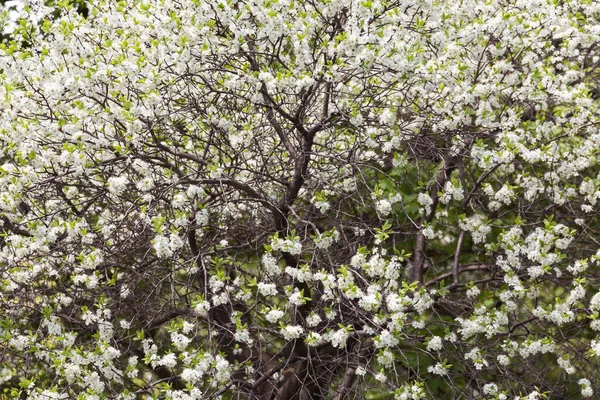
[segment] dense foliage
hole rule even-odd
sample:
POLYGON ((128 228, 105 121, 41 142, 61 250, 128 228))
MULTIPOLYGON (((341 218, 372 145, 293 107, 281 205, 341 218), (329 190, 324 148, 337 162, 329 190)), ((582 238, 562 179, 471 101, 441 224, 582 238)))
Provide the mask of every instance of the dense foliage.
POLYGON ((598 223, 600 124, 600 3, 590 0, 242 0, 90 1, 85 16, 65 0, 54 4, 29 3, 40 23, 24 18, 0 51, 0 389, 7 398, 64 399, 409 399, 572 399, 593 396, 600 388, 600 227, 598 223))

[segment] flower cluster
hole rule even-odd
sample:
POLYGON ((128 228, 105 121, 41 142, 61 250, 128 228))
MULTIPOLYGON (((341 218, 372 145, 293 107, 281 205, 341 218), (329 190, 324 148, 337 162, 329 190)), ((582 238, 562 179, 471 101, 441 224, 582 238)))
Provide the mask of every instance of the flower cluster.
POLYGON ((0 17, 2 27, 10 14, 19 18, 0 47, 0 345, 3 350, 0 385, 12 397, 34 398, 129 399, 146 395, 171 399, 239 398, 270 393, 280 398, 391 394, 397 399, 463 396, 494 398, 592 397, 599 381, 587 368, 600 353, 600 262, 598 212, 600 193, 598 64, 599 6, 593 1, 456 0, 408 1, 172 0, 31 2, 0 17), (522 368, 539 369, 557 382, 534 382, 521 374, 522 368))

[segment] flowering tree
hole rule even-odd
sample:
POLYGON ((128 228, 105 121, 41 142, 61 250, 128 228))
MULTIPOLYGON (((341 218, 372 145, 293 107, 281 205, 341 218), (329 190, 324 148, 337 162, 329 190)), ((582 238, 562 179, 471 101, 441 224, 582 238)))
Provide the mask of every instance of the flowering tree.
POLYGON ((0 382, 4 397, 39 399, 299 399, 423 398, 524 399, 591 397, 600 384, 600 313, 599 150, 600 4, 586 0, 419 1, 283 0, 139 0, 119 3, 99 0, 89 3, 87 19, 66 2, 59 2, 59 12, 35 4, 36 16, 55 14, 37 24, 24 19, 0 51, 0 382))

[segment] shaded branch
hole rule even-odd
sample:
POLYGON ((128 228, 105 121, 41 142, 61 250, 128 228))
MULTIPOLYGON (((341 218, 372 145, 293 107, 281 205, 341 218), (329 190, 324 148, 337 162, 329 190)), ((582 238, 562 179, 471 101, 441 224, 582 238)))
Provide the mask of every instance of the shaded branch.
POLYGON ((463 242, 464 241, 465 231, 461 229, 459 236, 455 254, 453 268, 453 284, 457 286, 460 282, 459 275, 460 256, 463 242))
POLYGON ((438 191, 442 190, 452 171, 455 168, 457 156, 446 158, 443 168, 439 171, 433 184, 430 190, 429 190, 432 201, 429 212, 424 209, 424 216, 421 220, 419 226, 419 231, 416 239, 413 262, 412 281, 421 283, 422 285, 424 272, 423 264, 425 257, 426 238, 423 232, 423 225, 432 221, 439 201, 438 191))
POLYGON ((356 379, 356 371, 360 363, 360 359, 366 356, 368 352, 372 350, 373 341, 371 339, 367 339, 361 347, 359 342, 355 345, 360 347, 357 352, 354 352, 353 356, 345 372, 339 387, 334 396, 332 400, 344 400, 347 396, 349 394, 350 390, 356 379))
MULTIPOLYGON (((458 273, 461 274, 465 272, 474 271, 488 271, 492 269, 486 264, 475 264, 473 265, 469 265, 462 268, 458 269, 458 273)), ((455 271, 453 271, 442 274, 424 283, 424 286, 427 287, 437 283, 454 275, 455 271)))

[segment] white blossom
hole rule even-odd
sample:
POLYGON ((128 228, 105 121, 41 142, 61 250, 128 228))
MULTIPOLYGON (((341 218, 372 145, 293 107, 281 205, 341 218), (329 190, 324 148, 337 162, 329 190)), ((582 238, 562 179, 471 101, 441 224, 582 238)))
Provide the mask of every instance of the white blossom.
POLYGON ((432 365, 428 367, 427 371, 430 373, 441 376, 448 375, 448 369, 441 364, 441 363, 437 363, 434 365, 432 365))
POLYGON ((272 309, 267 313, 265 317, 269 322, 274 323, 281 319, 285 314, 282 310, 272 309))
POLYGON ((269 283, 259 282, 258 285, 258 291, 264 296, 272 296, 277 294, 277 289, 275 284, 269 283))
POLYGON ((343 328, 337 330, 333 332, 329 335, 329 339, 334 347, 341 348, 345 347, 349 334, 347 330, 343 328))
POLYGON ((384 217, 388 216, 392 211, 392 205, 390 201, 386 199, 382 199, 376 202, 376 208, 380 215, 384 217))
POLYGON ((585 378, 581 378, 578 382, 581 388, 581 393, 582 397, 592 397, 594 392, 593 393, 593 389, 589 380, 585 378))
POLYGON ((122 194, 125 190, 127 186, 128 180, 126 176, 122 176, 118 177, 110 177, 108 181, 108 189, 112 194, 117 195, 117 196, 122 194))
POLYGON ((427 345, 427 349, 430 351, 438 351, 442 349, 443 347, 442 342, 442 338, 438 336, 434 336, 428 341, 427 345))
POLYGON ((284 339, 289 340, 297 339, 298 338, 303 334, 304 330, 301 326, 287 326, 281 330, 282 336, 283 334, 284 339))

